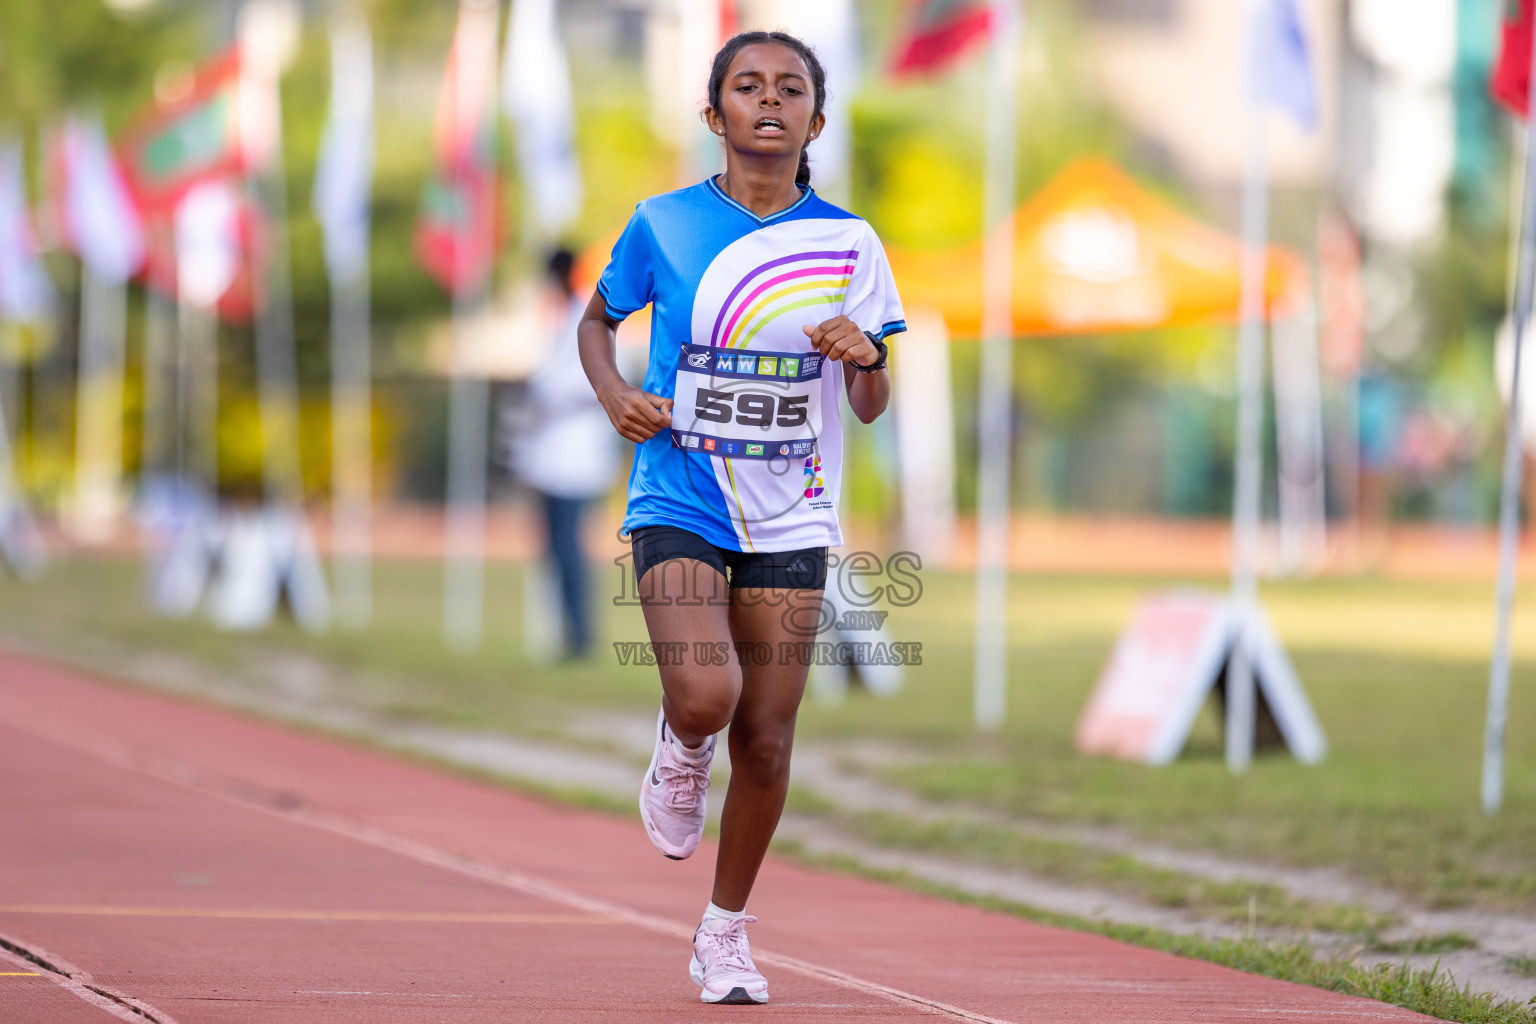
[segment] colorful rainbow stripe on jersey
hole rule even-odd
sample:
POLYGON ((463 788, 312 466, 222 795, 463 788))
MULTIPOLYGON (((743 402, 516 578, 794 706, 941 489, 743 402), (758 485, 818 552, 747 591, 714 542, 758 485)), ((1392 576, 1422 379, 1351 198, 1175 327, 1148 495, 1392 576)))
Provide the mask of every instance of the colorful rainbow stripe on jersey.
POLYGON ((799 253, 764 263, 744 276, 731 291, 717 316, 711 335, 710 345, 738 348, 747 346, 765 326, 784 314, 815 305, 842 303, 859 254, 856 250, 799 253), (758 283, 747 292, 748 287, 766 272, 786 268, 758 283))

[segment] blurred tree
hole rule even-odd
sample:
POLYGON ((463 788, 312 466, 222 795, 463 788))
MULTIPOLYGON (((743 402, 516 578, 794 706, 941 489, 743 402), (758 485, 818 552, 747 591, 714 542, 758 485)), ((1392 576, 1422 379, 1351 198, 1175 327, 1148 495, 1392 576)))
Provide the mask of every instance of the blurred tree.
MULTIPOLYGON (((431 119, 456 12, 445 0, 359 0, 372 25, 378 61, 377 153, 371 258, 380 408, 410 444, 396 451, 405 464, 380 471, 430 492, 441 425, 435 390, 419 381, 429 332, 448 312, 447 300, 414 261, 413 235, 430 144, 431 119)), ((1193 330, 1098 338, 1020 340, 1015 355, 1020 437, 1048 437, 1049 463, 1070 468, 1084 461, 1096 430, 1147 430, 1145 418, 1118 418, 1117 408, 1163 408, 1152 428, 1166 434, 1162 462, 1179 470, 1161 504, 1179 511, 1212 511, 1226 500, 1219 479, 1226 451, 1230 332, 1193 330), (1202 505, 1194 492, 1209 479, 1212 499, 1202 505)), ((137 5, 91 0, 0 0, 0 132, 22 132, 34 146, 41 133, 69 108, 98 111, 116 134, 177 66, 189 68, 230 32, 235 0, 149 0, 137 5)), ((852 205, 894 246, 946 247, 974 240, 981 230, 981 169, 986 103, 983 59, 919 85, 896 85, 883 72, 884 56, 904 0, 860 0, 866 74, 848 108, 856 126, 852 205)), ((1424 341, 1390 369, 1413 399, 1437 403, 1487 438, 1501 411, 1470 383, 1491 363, 1491 341, 1505 304, 1508 148, 1499 123, 1458 105, 1459 154, 1468 160, 1452 198, 1443 238, 1415 257, 1412 291, 1424 341)), ((1079 1, 1032 0, 1022 62, 1018 200, 1027 199, 1072 156, 1089 152, 1109 155, 1186 207, 1191 196, 1082 83, 1079 1)), ((644 74, 633 48, 571 47, 586 206, 568 241, 583 246, 617 231, 639 198, 673 187, 675 155, 653 135, 644 74)), ((328 369, 329 293, 309 197, 329 84, 323 4, 304 3, 309 18, 302 46, 282 85, 296 327, 304 388, 318 394, 328 369)), ((968 503, 973 483, 976 348, 961 341, 954 349, 962 497, 968 503)), ((507 175, 503 284, 532 271, 516 181, 507 175)), ((325 419, 305 405, 306 480, 322 481, 325 419)), ((1316 196, 1276 196, 1277 233, 1311 223, 1316 196)), ((873 469, 849 490, 854 511, 877 515, 888 498, 873 469)), ((1498 456, 1491 440, 1469 458, 1479 516, 1488 504, 1485 464, 1498 456)), ((230 370, 231 421, 220 436, 236 435, 250 375, 230 370)), ((236 487, 251 461, 238 435, 225 460, 236 487)), ((1095 489, 1053 484, 1049 501, 1070 503, 1095 489)), ((225 330, 232 362, 249 342, 248 332, 225 330)), ((55 256, 53 267, 66 294, 75 273, 68 260, 55 256)), ((1021 493, 1046 487, 1043 472, 1019 476, 1021 493)), ((502 166, 511 168, 516 138, 503 130, 502 166)), ((1491 0, 1465 0, 1466 17, 1484 17, 1491 0)), ((1288 240, 1304 245, 1310 234, 1298 228, 1288 240)), ((1094 460, 1115 447, 1094 442, 1094 460)), ((855 468, 880 463, 866 452, 855 468)), ((1468 95, 1482 79, 1468 72, 1468 95)))
POLYGON ((48 126, 70 107, 100 112, 110 132, 119 130, 131 114, 151 95, 155 74, 165 61, 195 54, 202 35, 201 22, 183 7, 160 4, 143 10, 118 12, 99 0, 72 0, 66 3, 41 3, 36 0, 0 0, 0 130, 33 133, 48 126))

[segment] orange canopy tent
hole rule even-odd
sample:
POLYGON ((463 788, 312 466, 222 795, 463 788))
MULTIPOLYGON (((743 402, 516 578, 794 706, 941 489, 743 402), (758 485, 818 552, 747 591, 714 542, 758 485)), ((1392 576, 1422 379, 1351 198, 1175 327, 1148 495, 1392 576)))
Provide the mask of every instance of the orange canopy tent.
MULTIPOLYGON (((1099 158, 1081 158, 1069 164, 1044 188, 1014 213, 1016 245, 1012 332, 1017 336, 1102 333, 1187 325, 1235 323, 1239 318, 1241 241, 1198 222, 1153 196, 1116 165, 1099 158)), ((954 338, 979 337, 982 308, 981 240, 951 250, 887 250, 904 307, 938 309, 954 338)), ((1307 292, 1305 263, 1291 251, 1272 246, 1268 251, 1265 297, 1269 316, 1286 315, 1307 292)), ((593 288, 619 234, 615 232, 583 250, 576 269, 578 287, 593 288)), ((623 340, 644 343, 648 329, 649 307, 626 322, 623 340)))
MULTIPOLYGON (((1150 194, 1118 167, 1100 158, 1082 158, 1069 164, 1043 189, 1014 213, 1016 243, 1012 330, 1016 336, 1098 333, 1198 324, 1235 323, 1239 317, 1241 242, 1188 217, 1150 194)), ((938 308, 955 338, 978 337, 982 319, 982 242, 946 251, 889 250, 888 254, 904 306, 938 308)), ((1270 316, 1283 315, 1307 292, 1305 267, 1300 258, 1285 249, 1268 250, 1265 308, 1270 316)))

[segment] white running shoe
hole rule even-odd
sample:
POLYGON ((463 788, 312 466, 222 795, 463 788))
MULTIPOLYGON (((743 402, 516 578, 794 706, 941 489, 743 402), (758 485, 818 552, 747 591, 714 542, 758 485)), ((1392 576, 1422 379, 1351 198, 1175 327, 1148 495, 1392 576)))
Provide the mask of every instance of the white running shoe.
POLYGON ((685 859, 696 850, 704 829, 706 795, 715 744, 714 735, 707 740, 703 754, 696 758, 689 758, 681 754, 670 733, 663 713, 658 715, 657 738, 652 760, 640 791, 639 808, 649 839, 663 855, 675 860, 685 859))
POLYGON ((705 919, 694 935, 694 951, 690 966, 690 978, 702 987, 701 1000, 708 1003, 725 1004, 763 1004, 769 1001, 767 981, 757 970, 751 956, 745 925, 756 921, 755 917, 748 916, 734 920, 705 919))

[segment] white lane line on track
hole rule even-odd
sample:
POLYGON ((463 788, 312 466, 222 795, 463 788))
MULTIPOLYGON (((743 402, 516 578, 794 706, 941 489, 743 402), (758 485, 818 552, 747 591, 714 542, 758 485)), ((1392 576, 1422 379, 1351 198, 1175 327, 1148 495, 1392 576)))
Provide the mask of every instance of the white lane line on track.
POLYGON ((0 945, 0 961, 25 968, 27 972, 46 978, 87 1003, 119 1019, 137 1024, 178 1024, 171 1016, 141 1001, 96 983, 91 975, 53 954, 44 952, 34 945, 0 933, 0 941, 12 947, 23 949, 47 963, 41 964, 0 945))
MULTIPOLYGON (((292 804, 292 796, 275 792, 259 784, 232 777, 218 778, 190 763, 103 737, 87 738, 76 733, 40 728, 34 723, 18 724, 13 718, 5 723, 38 738, 88 755, 100 761, 291 822, 299 823, 444 869, 591 913, 615 918, 627 924, 670 937, 690 940, 695 929, 686 923, 641 912, 629 907, 587 896, 544 879, 462 857, 356 819, 292 804)), ((790 956, 754 949, 753 960, 848 989, 953 1018, 985 1024, 1016 1024, 790 956)))
MULTIPOLYGON (((647 930, 683 940, 691 940, 694 928, 682 922, 647 914, 622 905, 586 896, 544 879, 451 854, 437 848, 348 817, 307 808, 284 808, 249 802, 237 796, 227 796, 246 806, 255 807, 288 820, 295 821, 441 868, 595 914, 610 917, 647 930)), ((1014 1024, 1009 1022, 855 976, 851 974, 786 955, 756 949, 753 960, 853 990, 981 1024, 1014 1024)), ((202 791, 225 796, 216 789, 197 787, 202 791)))

